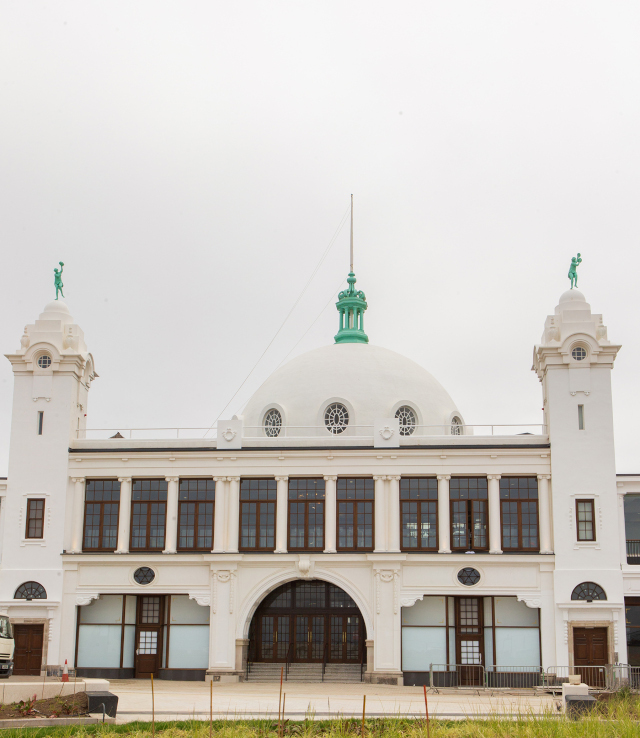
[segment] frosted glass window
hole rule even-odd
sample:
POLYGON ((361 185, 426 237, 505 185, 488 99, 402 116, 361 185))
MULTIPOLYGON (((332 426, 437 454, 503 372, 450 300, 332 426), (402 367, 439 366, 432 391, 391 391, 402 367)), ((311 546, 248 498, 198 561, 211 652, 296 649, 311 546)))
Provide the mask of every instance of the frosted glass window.
POLYGON ((446 664, 446 628, 402 627, 402 671, 429 671, 431 664, 446 664))
POLYGON ((120 664, 121 630, 121 625, 81 625, 79 626, 78 641, 78 667, 87 667, 119 668, 120 664))
POLYGON ((485 660, 485 666, 493 666, 493 630, 490 628, 485 628, 484 634, 485 644, 484 648, 485 660))
POLYGON ((209 664, 209 625, 172 625, 170 629, 169 646, 169 661, 168 668, 207 668, 209 664))
POLYGON ((124 634, 123 663, 123 668, 134 668, 135 634, 135 625, 125 625, 124 634))
POLYGON ((193 599, 189 599, 188 595, 171 595, 171 603, 170 624, 209 624, 209 607, 201 606, 193 599))
POLYGON ((484 626, 492 626, 492 603, 490 597, 485 597, 483 602, 484 612, 484 626))
POLYGON ((538 609, 528 608, 524 602, 518 602, 516 597, 495 597, 495 613, 497 626, 539 626, 539 613, 538 609))
POLYGON ((498 628, 495 630, 496 636, 496 656, 497 666, 540 666, 539 630, 535 628, 498 628))
POLYGON ((90 604, 82 606, 81 611, 81 623, 121 623, 122 619, 122 595, 104 595, 98 599, 92 600, 90 604))
POLYGON ((402 607, 402 625, 445 625, 446 621, 445 602, 445 597, 424 596, 423 600, 418 600, 412 607, 402 607))
POLYGON ((127 595, 126 598, 125 621, 126 624, 136 624, 136 618, 137 596, 127 595))

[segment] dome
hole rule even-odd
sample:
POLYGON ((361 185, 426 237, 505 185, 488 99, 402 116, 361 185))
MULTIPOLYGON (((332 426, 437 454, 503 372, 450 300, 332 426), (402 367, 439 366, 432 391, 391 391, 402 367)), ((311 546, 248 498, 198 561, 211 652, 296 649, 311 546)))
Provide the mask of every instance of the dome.
POLYGON ((40 314, 39 319, 42 320, 59 320, 65 323, 74 322, 66 303, 61 300, 53 300, 44 307, 43 313, 40 314))
POLYGON ((319 428, 318 432, 325 433, 325 410, 333 403, 340 403, 347 408, 349 419, 346 435, 359 435, 358 426, 373 426, 376 421, 394 417, 399 408, 407 406, 413 411, 416 425, 441 427, 419 429, 416 435, 438 435, 449 432, 452 419, 457 416, 462 423, 462 417, 451 397, 435 378, 415 362, 395 352, 366 343, 337 343, 310 351, 290 361, 271 375, 250 399, 243 414, 244 427, 253 435, 264 427, 265 416, 272 409, 278 410, 282 418, 282 425, 319 428))

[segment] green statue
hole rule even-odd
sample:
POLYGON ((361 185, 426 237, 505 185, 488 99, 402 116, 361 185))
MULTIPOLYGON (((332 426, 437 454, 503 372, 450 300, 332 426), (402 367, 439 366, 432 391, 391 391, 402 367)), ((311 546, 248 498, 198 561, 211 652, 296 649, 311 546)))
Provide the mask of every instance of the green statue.
POLYGON ((571 289, 578 286, 578 281, 577 268, 582 261, 580 252, 579 254, 578 252, 577 257, 572 257, 570 268, 568 273, 568 277, 571 281, 571 289))
POLYGON ((58 300, 58 293, 64 297, 63 288, 62 275, 64 264, 63 261, 59 262, 60 268, 59 270, 54 267, 54 280, 56 291, 56 295, 55 300, 58 300))

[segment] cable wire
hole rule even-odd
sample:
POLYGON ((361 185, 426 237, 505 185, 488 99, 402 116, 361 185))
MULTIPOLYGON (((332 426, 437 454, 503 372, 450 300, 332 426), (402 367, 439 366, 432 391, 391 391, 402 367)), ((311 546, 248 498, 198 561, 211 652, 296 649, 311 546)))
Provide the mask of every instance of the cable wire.
POLYGON ((338 237, 347 220, 350 210, 350 205, 342 217, 340 222, 328 245, 301 292, 273 337, 238 388, 222 410, 213 422, 203 437, 205 437, 229 406, 246 383, 282 330, 284 326, 306 292, 313 279, 323 263, 338 237))

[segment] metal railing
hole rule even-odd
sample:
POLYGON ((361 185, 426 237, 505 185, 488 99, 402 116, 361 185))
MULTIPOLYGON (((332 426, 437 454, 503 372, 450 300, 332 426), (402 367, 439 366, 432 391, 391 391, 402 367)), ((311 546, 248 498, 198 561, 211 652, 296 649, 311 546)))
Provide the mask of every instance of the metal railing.
POLYGON ((638 558, 638 563, 640 563, 640 540, 626 540, 626 554, 628 558, 638 558))
MULTIPOLYGON (((216 441, 218 430, 214 427, 161 427, 157 428, 142 427, 132 428, 76 429, 77 440, 168 440, 175 439, 216 441)), ((449 423, 440 425, 416 425, 411 435, 400 435, 400 444, 412 444, 417 438, 436 436, 456 437, 461 436, 505 436, 547 435, 546 426, 541 424, 488 424, 455 426, 455 431, 449 423)), ((264 426, 243 426, 242 435, 243 439, 254 439, 269 444, 278 445, 285 439, 347 439, 351 442, 356 441, 372 441, 374 434, 374 425, 349 425, 343 433, 336 434, 329 432, 326 426, 302 426, 282 425, 277 436, 268 436, 264 426)))
POLYGON ((323 683, 324 681, 326 668, 328 657, 328 649, 329 643, 325 642, 323 650, 322 671, 322 677, 321 679, 323 683))
POLYGON ((290 667, 292 662, 293 656, 293 650, 294 644, 291 642, 287 650, 287 655, 285 660, 284 673, 284 680, 287 681, 290 667))
POLYGON ((365 658, 366 656, 366 645, 365 647, 361 649, 360 675, 360 678, 361 682, 364 682, 364 672, 366 664, 365 658))
POLYGON ((593 690, 604 690, 613 691, 623 688, 640 691, 640 666, 631 666, 627 664, 613 664, 598 666, 550 666, 546 668, 539 666, 503 666, 471 664, 432 664, 429 669, 428 683, 430 689, 447 688, 522 689, 539 689, 557 691, 562 690, 562 684, 569 682, 569 676, 577 676, 593 690))

